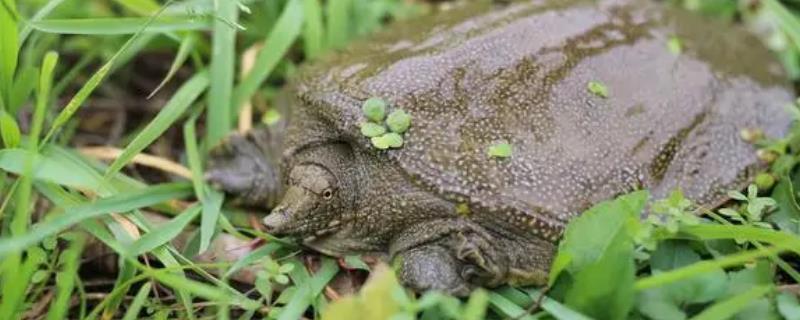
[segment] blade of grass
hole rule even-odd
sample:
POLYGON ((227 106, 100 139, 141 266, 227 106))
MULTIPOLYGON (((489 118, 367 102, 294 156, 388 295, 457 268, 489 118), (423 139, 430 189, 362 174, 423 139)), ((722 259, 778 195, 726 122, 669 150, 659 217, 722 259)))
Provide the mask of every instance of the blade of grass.
POLYGON ((121 320, 135 320, 139 318, 139 314, 148 295, 151 288, 151 283, 147 282, 140 288, 125 314, 121 320))
MULTIPOLYGON (((32 188, 34 163, 35 161, 34 156, 38 151, 38 143, 43 123, 49 96, 49 92, 52 81, 52 73, 58 59, 58 55, 53 52, 48 52, 43 59, 42 67, 39 79, 39 90, 37 94, 36 104, 35 108, 29 136, 27 149, 28 155, 24 161, 23 171, 19 180, 19 186, 16 190, 16 212, 11 224, 12 234, 17 235, 23 234, 30 220, 30 202, 32 188)), ((2 217, 2 212, 0 212, 0 217, 2 217)))
POLYGON ((319 0, 303 0, 303 9, 305 20, 303 31, 304 52, 307 59, 312 59, 318 55, 323 49, 325 41, 323 31, 322 9, 319 0))
POLYGON ((190 280, 162 270, 148 270, 144 272, 166 285, 175 288, 180 288, 200 297, 219 303, 223 303, 240 306, 245 309, 252 309, 260 307, 259 303, 245 297, 241 294, 227 290, 222 290, 216 287, 196 281, 190 280))
POLYGON ((70 306, 70 302, 75 285, 82 252, 86 241, 85 236, 80 233, 70 233, 65 236, 69 239, 69 246, 61 255, 59 263, 60 268, 56 276, 56 296, 48 311, 47 319, 52 320, 65 319, 70 306))
POLYGON ((196 41, 196 37, 195 33, 188 33, 182 39, 177 53, 169 70, 165 77, 147 97, 149 99, 158 92, 165 84, 169 82, 175 74, 185 62, 189 56, 189 53, 194 49, 196 41))
MULTIPOLYGON (((557 319, 561 319, 565 320, 569 319, 576 320, 589 320, 590 318, 545 295, 545 296, 541 298, 541 308, 557 319)), ((531 298, 531 301, 537 301, 543 293, 540 290, 532 288, 528 288, 523 291, 531 298)))
POLYGON ((117 159, 113 161, 106 171, 105 174, 106 179, 117 172, 129 162, 138 154, 164 133, 192 104, 205 90, 208 86, 209 82, 208 75, 202 72, 196 74, 183 85, 178 90, 160 111, 154 119, 150 121, 144 129, 140 131, 117 159))
POLYGON ((180 234, 184 229, 200 212, 201 206, 194 205, 188 208, 182 213, 170 221, 159 228, 152 230, 144 235, 127 248, 127 252, 123 255, 132 257, 140 255, 150 251, 170 241, 180 234))
POLYGON ((135 41, 159 16, 172 1, 170 0, 156 13, 148 19, 139 28, 108 61, 95 72, 78 91, 75 95, 58 115, 54 121, 50 129, 44 139, 44 143, 48 142, 53 135, 69 120, 88 97, 93 92, 115 64, 115 60, 125 52, 135 41))
POLYGON ((2 139, 3 143, 6 148, 15 148, 20 144, 21 135, 19 127, 16 121, 13 116, 12 116, 4 110, 0 108, 0 136, 2 139))
POLYGON ((85 220, 114 212, 125 212, 154 205, 166 201, 185 197, 190 194, 190 190, 186 184, 178 183, 172 183, 153 186, 147 189, 125 193, 102 199, 95 202, 65 209, 64 213, 46 221, 38 223, 28 233, 10 238, 0 239, 0 256, 23 249, 85 220))
POLYGON ((500 314, 506 317, 522 320, 532 320, 537 318, 531 315, 524 309, 516 304, 515 304, 503 296, 495 292, 490 292, 489 297, 490 304, 492 308, 500 314))
POLYGON ((215 1, 218 17, 213 24, 213 36, 210 70, 210 77, 214 80, 211 84, 208 96, 208 106, 206 126, 206 147, 210 148, 223 138, 231 129, 232 124, 231 111, 231 101, 234 78, 236 35, 236 28, 230 24, 236 24, 238 19, 238 10, 237 1, 215 1))
POLYGON ((159 9, 159 4, 153 0, 114 0, 115 2, 128 9, 138 14, 143 15, 149 15, 155 12, 159 9))
POLYGON ((193 178, 192 181, 196 197, 201 201, 203 207, 201 218, 200 235, 201 237, 199 249, 199 254, 208 249, 216 228, 220 215, 222 203, 224 199, 223 194, 209 188, 205 185, 200 155, 196 136, 195 123, 194 117, 185 123, 183 132, 187 158, 193 178))
POLYGON ((681 233, 688 235, 701 240, 730 239, 740 238, 768 243, 774 246, 785 248, 800 255, 800 238, 791 234, 772 230, 753 227, 737 225, 701 224, 687 227, 681 229, 681 233))
POLYGON ((31 277, 41 264, 46 262, 45 254, 41 248, 30 248, 27 253, 25 261, 21 263, 21 255, 17 253, 12 254, 0 260, 0 273, 2 276, 0 283, 0 292, 3 298, 0 302, 0 319, 18 319, 17 313, 24 309, 19 305, 24 303, 25 293, 31 277))
POLYGON ((223 278, 228 278, 241 269, 246 266, 252 264, 261 259, 268 256, 274 252, 282 247, 280 244, 274 243, 269 243, 261 247, 248 253, 245 257, 236 261, 226 272, 223 276, 223 278))
POLYGON ((327 21, 327 46, 331 48, 339 48, 346 44, 350 37, 350 10, 352 6, 352 0, 340 0, 336 1, 326 1, 327 21))
POLYGON ((2 105, 10 105, 11 86, 12 86, 17 63, 19 49, 17 32, 18 16, 16 9, 16 5, 14 0, 0 0, 0 99, 4 99, 2 105))
POLYGON ((744 292, 734 296, 726 300, 718 302, 703 311, 691 319, 696 320, 730 319, 739 312, 749 306, 751 302, 759 298, 772 291, 773 287, 769 285, 765 286, 755 286, 744 292))
POLYGON ((289 273, 292 280, 298 288, 291 300, 283 309, 277 320, 286 320, 299 319, 322 291, 327 284, 336 274, 339 270, 338 266, 333 259, 324 259, 320 268, 314 276, 309 279, 306 274, 307 272, 301 263, 296 260, 290 263, 294 264, 294 269, 289 273))
POLYGON ((33 30, 30 24, 34 22, 38 22, 51 13, 55 8, 61 4, 65 0, 50 0, 34 14, 32 18, 27 21, 22 29, 19 33, 19 44, 24 43, 27 38, 32 30, 33 30))
POLYGON ((778 247, 774 247, 761 250, 759 249, 737 253, 713 260, 703 260, 684 267, 679 268, 668 271, 637 280, 634 285, 635 289, 639 291, 669 284, 680 280, 690 278, 708 272, 722 268, 741 265, 752 261, 756 259, 778 254, 787 250, 786 248, 778 247))
POLYGON ((49 19, 32 22, 30 26, 35 30, 42 32, 60 34, 101 35, 119 35, 139 33, 159 33, 181 31, 208 30, 211 22, 207 19, 199 19, 196 17, 163 17, 150 21, 151 18, 129 17, 119 17, 117 18, 97 18, 75 19, 49 19))
POLYGON ((244 104, 258 89, 285 55, 300 33, 303 23, 303 4, 298 0, 290 0, 287 4, 274 27, 265 40, 264 48, 260 51, 257 57, 252 69, 236 89, 234 96, 234 107, 231 111, 231 115, 238 114, 239 110, 244 104))
POLYGON ((36 68, 29 66, 23 66, 17 70, 17 75, 12 86, 10 101, 7 110, 9 114, 16 115, 21 107, 27 102, 36 85, 36 80, 39 72, 36 68))

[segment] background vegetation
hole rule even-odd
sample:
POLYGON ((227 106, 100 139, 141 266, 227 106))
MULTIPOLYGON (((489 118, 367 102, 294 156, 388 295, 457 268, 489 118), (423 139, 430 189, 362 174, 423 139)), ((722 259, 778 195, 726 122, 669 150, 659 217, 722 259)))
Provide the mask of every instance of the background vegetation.
MULTIPOLYGON (((387 267, 368 258, 352 257, 336 260, 300 251, 295 245, 262 233, 251 214, 223 206, 224 195, 208 187, 203 180, 203 160, 207 150, 234 129, 245 130, 254 122, 269 126, 282 116, 270 107, 277 92, 299 65, 377 29, 388 21, 424 14, 436 6, 422 1, 382 0, 181 0, 0 0, 0 225, 0 319, 31 318, 171 318, 378 319, 587 318, 716 319, 734 317, 800 319, 798 257, 800 253, 800 211, 794 186, 800 175, 794 168, 800 157, 800 128, 781 140, 764 140, 755 133, 742 133, 758 143, 761 155, 773 168, 744 193, 732 192, 733 204, 720 210, 697 207, 677 192, 653 205, 654 214, 644 221, 638 219, 648 195, 643 190, 596 206, 569 225, 554 265, 548 289, 502 287, 493 291, 477 290, 465 301, 437 293, 416 296, 404 290, 387 267), (212 259, 190 260, 199 253, 228 257, 228 262, 212 259), (345 296, 360 289, 368 272, 373 275, 357 295, 345 296), (241 285, 242 275, 253 285, 241 285)), ((794 78, 800 78, 800 14, 794 1, 683 0, 673 4, 749 26, 777 52, 794 78)), ((679 39, 667 45, 680 51, 679 39)), ((800 110, 789 106, 799 120, 800 110)))

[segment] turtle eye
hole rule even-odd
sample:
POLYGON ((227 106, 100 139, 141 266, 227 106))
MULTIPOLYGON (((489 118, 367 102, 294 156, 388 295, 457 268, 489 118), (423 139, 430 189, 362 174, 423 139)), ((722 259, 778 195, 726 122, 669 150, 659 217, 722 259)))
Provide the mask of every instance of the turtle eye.
POLYGON ((333 191, 330 189, 325 189, 322 194, 323 198, 327 200, 331 199, 333 196, 333 191))

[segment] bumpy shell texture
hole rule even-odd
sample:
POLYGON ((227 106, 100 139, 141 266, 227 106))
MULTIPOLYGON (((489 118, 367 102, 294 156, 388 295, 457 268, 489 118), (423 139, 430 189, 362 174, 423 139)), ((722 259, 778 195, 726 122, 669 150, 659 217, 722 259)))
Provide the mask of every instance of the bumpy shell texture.
POLYGON ((506 5, 470 4, 425 20, 401 23, 318 64, 304 76, 297 88, 310 113, 324 120, 343 139, 368 152, 394 160, 413 182, 456 203, 467 203, 475 219, 530 230, 545 238, 556 238, 568 219, 595 203, 635 189, 647 188, 660 198, 679 185, 687 196, 705 205, 715 205, 724 200, 725 191, 742 187, 759 167, 754 147, 738 138, 741 128, 759 128, 772 137, 784 136, 792 120, 783 110, 794 98, 780 65, 758 40, 741 29, 646 0, 604 1, 517 1, 506 5), (377 152, 358 129, 364 120, 360 103, 371 97, 380 97, 414 117, 401 149, 377 152), (508 141, 514 151, 509 158, 492 158, 486 152, 490 146, 508 141), (591 81, 608 90, 606 98, 587 88, 591 81), (681 52, 669 48, 673 37, 680 40, 681 52))

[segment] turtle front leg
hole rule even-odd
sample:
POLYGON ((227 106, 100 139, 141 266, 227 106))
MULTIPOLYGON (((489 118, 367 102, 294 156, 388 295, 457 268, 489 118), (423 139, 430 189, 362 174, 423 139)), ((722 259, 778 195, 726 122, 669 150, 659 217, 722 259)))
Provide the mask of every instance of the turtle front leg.
POLYGON ((233 134, 211 151, 208 163, 209 168, 206 173, 206 179, 215 187, 235 196, 237 203, 249 206, 268 208, 274 207, 280 199, 282 192, 281 179, 277 159, 281 151, 272 149, 277 145, 272 141, 269 128, 255 128, 244 134, 233 134))
POLYGON ((458 296, 468 296, 473 286, 463 278, 460 272, 461 267, 461 263, 457 260, 449 249, 438 245, 425 245, 401 253, 394 258, 399 262, 399 277, 401 282, 407 287, 419 292, 432 290, 436 291, 440 291, 458 296))
POLYGON ((415 226, 409 233, 399 237, 393 245, 394 249, 404 248, 400 250, 392 250, 396 259, 400 259, 400 280, 407 286, 417 291, 438 290, 460 296, 468 295, 471 289, 478 286, 497 287, 508 280, 509 260, 502 247, 497 247, 493 244, 502 242, 472 222, 461 220, 435 220, 415 226))

